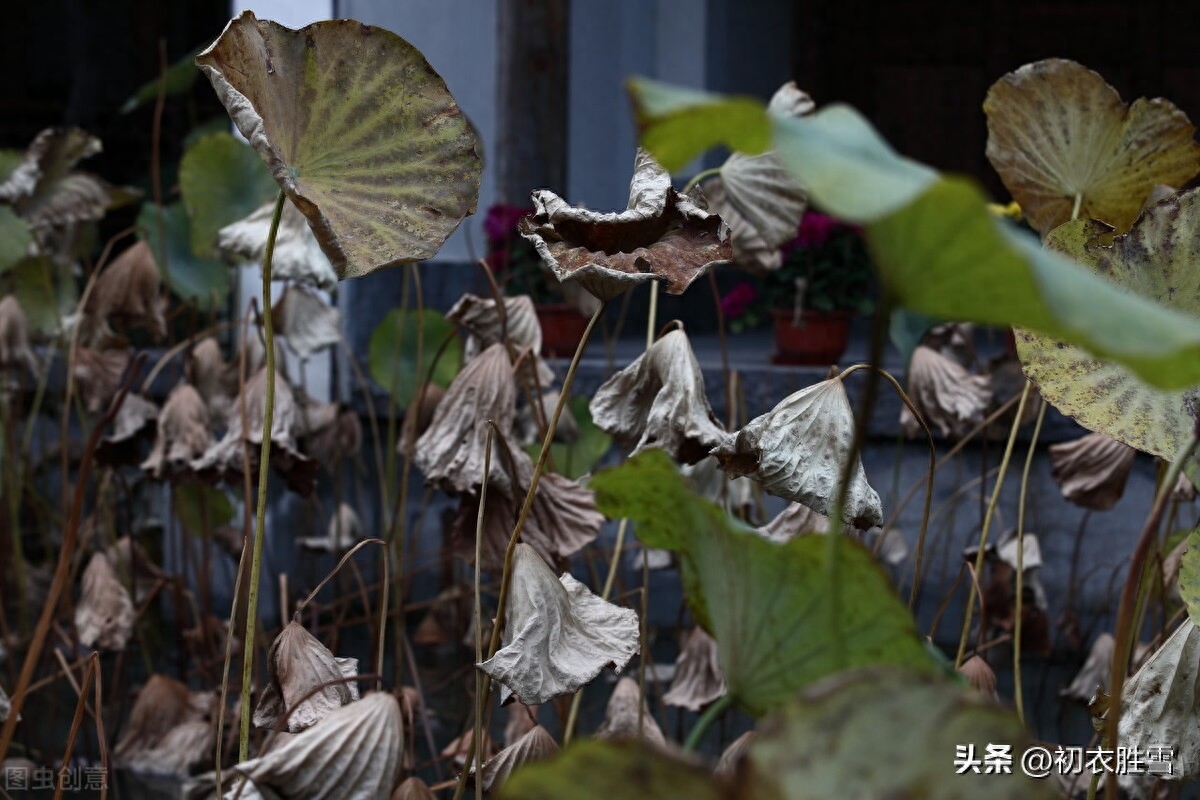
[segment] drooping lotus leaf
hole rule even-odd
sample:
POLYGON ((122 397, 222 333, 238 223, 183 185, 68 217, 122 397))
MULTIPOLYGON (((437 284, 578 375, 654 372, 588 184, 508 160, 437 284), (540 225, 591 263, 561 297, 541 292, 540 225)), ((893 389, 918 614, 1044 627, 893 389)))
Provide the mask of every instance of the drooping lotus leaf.
MULTIPOLYGON (((158 416, 156 440, 147 459, 140 466, 157 480, 188 472, 192 461, 202 456, 212 443, 208 410, 201 396, 191 384, 181 382, 169 395, 158 416)), ((193 531, 201 530, 197 526, 193 531)))
POLYGON ((675 663, 675 672, 669 689, 662 698, 664 704, 685 708, 697 713, 726 693, 727 689, 720 665, 716 642, 700 627, 695 627, 689 633, 675 663))
POLYGON ((179 166, 179 183, 183 202, 191 221, 191 250, 199 256, 214 256, 218 232, 224 227, 244 218, 274 197, 278 189, 261 161, 249 146, 225 130, 204 135, 185 151, 179 166))
POLYGON ((1087 705, 1099 690, 1107 691, 1111 677, 1111 668, 1115 646, 1115 639, 1111 633, 1102 632, 1094 641, 1082 667, 1070 683, 1059 692, 1060 696, 1070 698, 1087 705))
POLYGON ((989 132, 986 154, 1033 227, 1043 235, 1071 218, 1098 219, 1124 232, 1132 224, 1156 184, 1181 187, 1200 171, 1200 145, 1192 139, 1195 129, 1184 112, 1167 100, 1140 98, 1128 107, 1099 74, 1073 61, 1054 58, 1028 64, 1000 78, 990 89, 984 104, 989 132))
POLYGON ((336 308, 315 294, 300 287, 294 286, 288 288, 273 308, 273 320, 279 334, 284 336, 290 349, 302 359, 306 359, 315 352, 340 341, 340 314, 336 308))
POLYGON ((625 675, 617 681, 606 707, 604 719, 593 735, 599 739, 641 739, 651 745, 663 746, 666 740, 658 724, 648 706, 637 681, 625 675))
POLYGON ((1024 798, 1039 800, 1056 796, 1050 781, 1030 778, 1016 765, 1029 742, 1017 717, 972 689, 942 680, 892 669, 871 669, 840 675, 811 687, 761 726, 748 750, 749 772, 756 784, 774 784, 777 792, 758 795, 800 800, 836 797, 886 798, 917 797, 938 800, 966 797, 981 800, 1024 798), (973 747, 974 757, 982 762, 992 745, 1009 745, 1015 767, 1005 774, 977 774, 969 769, 960 774, 953 761, 960 748, 973 747))
MULTIPOLYGON (((558 752, 560 748, 549 732, 539 724, 499 752, 481 767, 483 792, 492 792, 498 789, 519 769, 527 764, 546 760, 558 752)), ((470 779, 476 781, 475 768, 472 764, 470 779)))
POLYGON ((357 674, 357 658, 338 658, 300 624, 293 620, 283 628, 272 644, 267 659, 269 681, 260 696, 252 718, 257 727, 274 728, 285 714, 289 714, 285 729, 293 733, 312 727, 334 711, 359 699, 357 682, 334 682, 357 674))
POLYGON ((81 578, 81 595, 75 611, 75 622, 81 645, 107 651, 123 651, 133 628, 134 610, 129 592, 122 584, 106 555, 97 551, 91 558, 81 578))
MULTIPOLYGON (((1044 399, 1088 428, 1139 450, 1171 461, 1195 424, 1187 409, 1186 397, 1195 390, 1164 390, 1146 384, 1124 365, 1095 358, 1081 348, 1018 327, 1016 332, 1017 350, 1027 376, 1034 381, 1044 399)), ((1149 209, 1128 232, 1105 243, 1109 227, 1096 221, 1074 221, 1059 227, 1047 237, 1047 247, 1068 255, 1128 292, 1149 298, 1172 310, 1195 317, 1200 316, 1200 271, 1195 269, 1194 243, 1200 234, 1200 191, 1193 190, 1170 198, 1149 209)), ((1132 332, 1147 321, 1123 318, 1119 330, 1132 332)))
POLYGON ((387 266, 418 261, 432 257, 464 217, 475 211, 481 173, 478 137, 439 76, 416 48, 392 32, 350 20, 323 21, 296 31, 246 12, 231 21, 218 39, 196 58, 237 126, 266 163, 282 189, 307 219, 340 278, 359 276, 387 266))
POLYGON ((1080 506, 1096 510, 1106 510, 1112 508, 1122 495, 1136 455, 1136 450, 1101 434, 1091 433, 1073 441, 1058 443, 1048 448, 1052 469, 1052 477, 1059 484, 1063 497, 1080 506))
MULTIPOLYGON (((959 438, 982 421, 992 397, 989 375, 972 374, 957 362, 929 346, 917 346, 909 362, 908 394, 927 424, 937 429, 942 436, 953 435, 959 438)), ((905 404, 900 415, 901 425, 909 439, 918 436, 923 430, 918 420, 905 404)))
POLYGON ((717 641, 721 668, 732 696, 754 716, 768 713, 809 683, 844 669, 883 663, 921 670, 934 668, 916 634, 912 618, 893 591, 885 574, 861 545, 847 538, 836 547, 837 563, 833 565, 826 536, 800 536, 784 544, 768 541, 693 493, 662 451, 647 451, 616 468, 599 472, 589 484, 596 492, 598 508, 611 518, 629 517, 642 544, 676 551, 680 557, 685 595, 695 618, 717 641), (839 583, 832 587, 827 577, 835 565, 839 583))

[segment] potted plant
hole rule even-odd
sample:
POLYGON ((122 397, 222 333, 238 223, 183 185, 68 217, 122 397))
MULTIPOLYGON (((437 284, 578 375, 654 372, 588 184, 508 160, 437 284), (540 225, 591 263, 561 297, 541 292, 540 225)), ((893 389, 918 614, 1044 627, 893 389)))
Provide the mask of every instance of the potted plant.
POLYGON ((818 212, 808 211, 802 218, 795 238, 782 247, 783 262, 780 268, 767 276, 764 297, 772 316, 776 344, 775 363, 792 364, 831 364, 840 358, 847 345, 850 321, 855 314, 869 313, 873 308, 870 258, 859 230, 818 212))
POLYGON ((507 293, 528 295, 534 303, 542 333, 542 354, 549 357, 571 356, 586 329, 587 318, 574 306, 565 301, 558 284, 543 266, 534 246, 517 232, 517 223, 521 218, 532 214, 534 209, 500 203, 489 207, 484 223, 484 229, 488 244, 487 263, 507 293))

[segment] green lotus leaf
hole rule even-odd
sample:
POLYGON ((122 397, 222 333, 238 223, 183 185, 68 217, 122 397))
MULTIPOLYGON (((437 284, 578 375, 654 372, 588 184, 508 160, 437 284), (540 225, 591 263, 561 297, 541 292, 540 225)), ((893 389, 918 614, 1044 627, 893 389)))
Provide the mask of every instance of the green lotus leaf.
POLYGON ((175 203, 162 209, 162 231, 164 236, 160 237, 159 216, 154 203, 145 203, 136 221, 139 237, 151 246, 160 270, 169 286, 180 298, 204 311, 212 311, 220 308, 228 296, 230 289, 229 268, 221 262, 196 256, 191 249, 191 221, 182 203, 175 203))
POLYGON ((825 800, 833 797, 950 799, 968 797, 974 800, 1035 799, 1058 797, 1054 781, 1029 778, 1021 769, 1021 756, 1031 743, 1016 716, 973 689, 952 682, 892 669, 871 669, 842 674, 809 688, 761 725, 747 752, 748 768, 739 773, 761 788, 773 784, 776 792, 755 794, 797 800, 825 800), (992 748, 1007 747, 1009 771, 984 775, 984 759, 992 748), (959 748, 969 748, 980 769, 958 772, 959 748))
POLYGON ((69 264, 57 264, 50 257, 42 255, 23 259, 6 272, 6 278, 11 281, 11 288, 27 318, 31 329, 47 336, 53 336, 61 331, 64 318, 74 312, 78 299, 78 290, 69 264))
POLYGON ((598 473, 588 484, 596 492, 597 508, 610 517, 627 517, 635 523, 635 533, 646 546, 676 551, 680 556, 685 595, 696 620, 717 639, 720 664, 731 694, 751 715, 765 715, 812 682, 848 668, 887 664, 923 671, 936 669, 915 631, 913 619, 890 587, 888 578, 863 547, 847 537, 832 549, 826 536, 799 536, 784 544, 773 542, 742 526, 712 504, 695 494, 664 453, 652 449, 631 459, 622 466, 598 473), (830 575, 836 575, 837 586, 830 586, 830 575))
POLYGON ((189 536, 207 536, 217 527, 231 522, 234 516, 234 509, 227 494, 222 490, 191 481, 174 487, 172 493, 172 511, 189 536))
MULTIPOLYGON (((1200 271, 1195 269, 1196 242, 1200 236, 1200 191, 1194 190, 1167 199, 1151 207, 1126 234, 1108 240, 1109 227, 1096 221, 1077 220, 1056 228, 1047 239, 1047 247, 1068 256, 1106 278, 1129 299, 1146 297, 1168 310, 1132 315, 1080 301, 1078 313, 1109 321, 1114 337, 1138 340, 1158 336, 1164 345, 1180 346, 1184 328, 1193 332, 1200 324, 1200 271)), ((1166 389, 1152 385, 1118 362, 1099 359, 1073 344, 1030 330, 1016 330, 1017 350, 1027 376, 1033 380, 1046 400, 1085 427, 1168 461, 1175 457, 1195 423, 1187 408, 1187 398, 1195 389, 1166 389)), ((1178 371, 1180 382, 1200 383, 1196 368, 1183 364, 1178 371)), ((1193 346, 1191 362, 1200 361, 1193 346)))
POLYGON ((191 249, 197 256, 215 257, 215 241, 219 230, 248 216, 260 206, 274 198, 279 189, 263 164, 251 148, 228 132, 223 131, 203 136, 184 152, 179 169, 179 183, 184 206, 190 218, 191 249))
POLYGON ((0 273, 4 272, 25 257, 33 240, 32 234, 27 223, 14 213, 10 206, 0 206, 0 273))
POLYGON ((1024 66, 1002 77, 990 88, 983 107, 988 119, 987 156, 1032 226, 1044 235, 1073 217, 1099 219, 1122 231, 1128 230, 1157 184, 1181 187, 1200 171, 1200 145, 1192 139, 1195 129, 1184 112, 1165 99, 1139 99, 1127 107, 1116 90, 1097 73, 1071 60, 1047 59, 1024 66))
POLYGON ((433 382, 444 388, 448 387, 459 370, 461 359, 454 326, 438 312, 430 310, 420 312, 395 309, 388 313, 373 331, 368 344, 368 368, 373 380, 392 396, 394 402, 403 409, 410 404, 438 353, 439 347, 447 335, 454 334, 454 339, 443 350, 432 376, 433 382), (423 330, 421 372, 417 372, 418 326, 423 330))
POLYGON ((183 94, 190 90, 199 74, 194 60, 203 47, 197 47, 166 69, 162 75, 144 84, 120 106, 120 113, 127 114, 147 103, 155 102, 161 92, 166 96, 174 96, 183 94))
MULTIPOLYGON (((569 400, 569 408, 578 426, 578 436, 572 443, 556 442, 552 444, 551 457, 556 472, 572 480, 576 480, 591 472, 611 447, 612 440, 610 436, 596 426, 592 418, 587 397, 575 396, 569 400)), ((534 443, 525 449, 532 458, 536 460, 542 444, 534 443)))
POLYGON ((391 32, 350 20, 321 21, 296 31, 245 12, 230 22, 221 36, 196 59, 241 132, 261 156, 278 184, 307 219, 340 278, 359 276, 387 266, 418 261, 432 257, 465 216, 475 211, 481 173, 478 137, 441 79, 416 48, 391 32))

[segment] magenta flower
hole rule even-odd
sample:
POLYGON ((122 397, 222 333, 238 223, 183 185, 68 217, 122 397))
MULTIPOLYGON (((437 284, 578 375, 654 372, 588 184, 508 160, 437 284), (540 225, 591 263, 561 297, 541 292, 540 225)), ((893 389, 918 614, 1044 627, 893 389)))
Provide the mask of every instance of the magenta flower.
POLYGON ((508 204, 499 203, 491 206, 486 215, 483 226, 486 237, 492 249, 504 248, 510 240, 517 235, 517 223, 523 217, 533 214, 535 209, 508 204))
POLYGON ((832 217, 818 212, 810 211, 804 215, 798 228, 796 237, 791 241, 783 245, 785 255, 796 249, 814 249, 824 245, 840 226, 839 222, 832 217))
POLYGON ((735 319, 740 318, 757 298, 757 291, 750 282, 741 282, 730 290, 730 292, 721 298, 721 311, 726 319, 735 319))

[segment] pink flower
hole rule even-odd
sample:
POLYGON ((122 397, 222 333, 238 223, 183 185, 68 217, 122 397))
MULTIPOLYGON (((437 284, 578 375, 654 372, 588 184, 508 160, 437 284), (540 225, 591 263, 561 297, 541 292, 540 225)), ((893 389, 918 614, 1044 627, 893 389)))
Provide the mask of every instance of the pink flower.
POLYGON ((797 236, 782 247, 785 255, 796 249, 815 249, 825 244, 837 229, 841 227, 839 222, 832 217, 818 212, 810 211, 803 216, 797 231, 797 236))
POLYGON ((747 282, 741 282, 730 290, 730 292, 721 298, 721 307, 722 313, 726 319, 735 319, 740 318, 757 298, 757 292, 753 285, 747 282))
POLYGON ((517 235, 517 223, 523 217, 533 214, 535 209, 508 204, 499 203, 491 206, 486 215, 483 226, 486 237, 492 249, 504 248, 510 240, 517 235))

